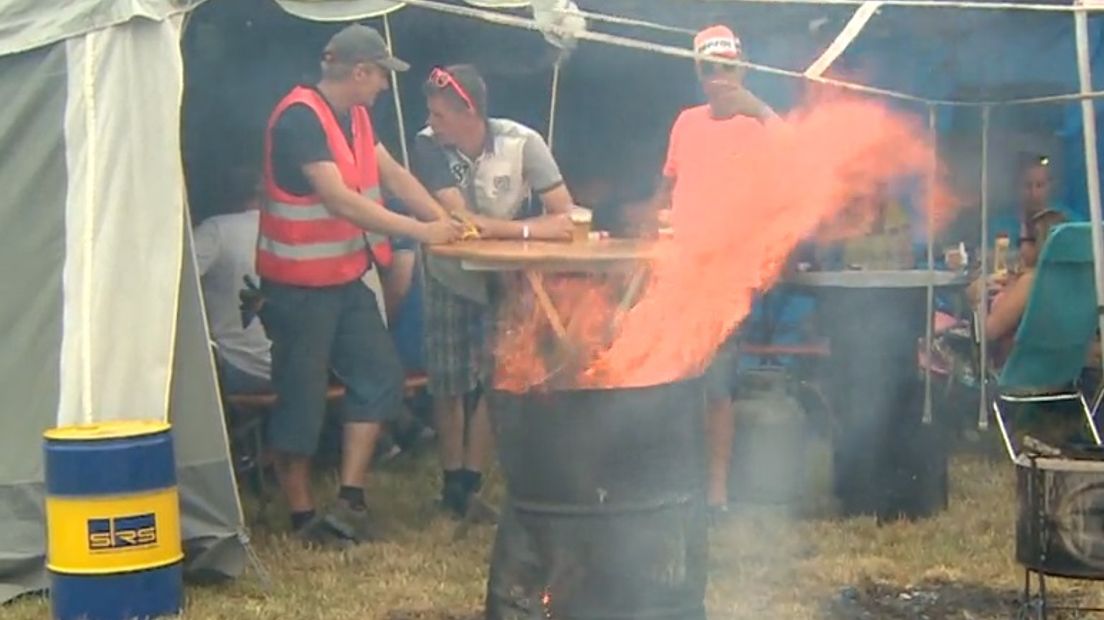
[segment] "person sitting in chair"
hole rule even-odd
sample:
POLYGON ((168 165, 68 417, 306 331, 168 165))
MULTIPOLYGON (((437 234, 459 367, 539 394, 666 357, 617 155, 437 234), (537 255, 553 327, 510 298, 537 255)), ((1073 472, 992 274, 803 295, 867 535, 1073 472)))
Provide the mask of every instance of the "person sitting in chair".
MULTIPOLYGON (((1066 221, 1065 215, 1055 210, 1045 210, 1034 215, 1028 223, 1024 235, 1019 239, 1021 268, 1019 273, 1006 280, 998 280, 993 285, 993 300, 985 322, 985 332, 994 352, 992 359, 995 368, 1000 368, 1010 352, 1016 331, 1026 308, 1034 280, 1035 268, 1040 254, 1053 227, 1066 221)), ((980 291, 974 290, 974 296, 978 295, 980 291)))
POLYGON ((228 173, 229 188, 226 197, 230 212, 208 218, 196 227, 193 234, 194 248, 208 314, 212 339, 216 345, 219 376, 222 389, 227 394, 263 393, 271 391, 271 343, 258 320, 243 327, 239 307, 239 293, 246 275, 256 281, 255 246, 259 225, 259 211, 262 194, 259 170, 245 165, 228 173))

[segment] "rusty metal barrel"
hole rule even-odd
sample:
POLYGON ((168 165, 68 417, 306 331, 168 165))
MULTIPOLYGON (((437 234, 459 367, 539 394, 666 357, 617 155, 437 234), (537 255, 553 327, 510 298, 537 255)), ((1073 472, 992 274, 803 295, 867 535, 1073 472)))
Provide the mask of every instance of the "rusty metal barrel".
POLYGON ((698 378, 641 388, 552 391, 525 393, 490 392, 489 404, 508 495, 499 524, 487 593, 486 617, 490 620, 517 620, 529 618, 703 620, 707 573, 707 527, 704 498, 705 463, 704 386, 698 378))

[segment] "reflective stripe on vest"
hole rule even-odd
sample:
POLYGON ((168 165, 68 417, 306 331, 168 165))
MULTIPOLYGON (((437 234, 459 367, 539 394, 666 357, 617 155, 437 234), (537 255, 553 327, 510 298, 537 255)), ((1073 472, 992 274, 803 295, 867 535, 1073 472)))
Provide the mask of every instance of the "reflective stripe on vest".
MULTIPOLYGON (((286 244, 266 237, 262 231, 258 243, 258 250, 272 253, 281 258, 299 260, 306 260, 320 258, 334 258, 350 252, 361 251, 370 245, 373 261, 385 268, 391 264, 393 256, 389 236, 369 232, 348 242, 327 242, 298 245, 286 244)), ((275 201, 268 201, 265 205, 266 214, 280 219, 299 223, 316 221, 321 222, 331 221, 333 216, 324 204, 291 204, 275 201)), ((360 194, 376 202, 382 202, 382 196, 378 187, 371 187, 360 194)))
POLYGON ((272 240, 262 235, 258 239, 258 247, 263 250, 282 258, 300 260, 309 260, 339 257, 362 250, 367 246, 364 237, 359 237, 343 241, 291 245, 272 240))
MULTIPOLYGON (((285 203, 273 200, 269 200, 266 205, 269 213, 283 219, 295 221, 305 221, 329 219, 333 217, 329 210, 321 203, 302 205, 285 203)), ((381 202, 382 197, 379 188, 369 188, 360 194, 376 202, 381 202)))

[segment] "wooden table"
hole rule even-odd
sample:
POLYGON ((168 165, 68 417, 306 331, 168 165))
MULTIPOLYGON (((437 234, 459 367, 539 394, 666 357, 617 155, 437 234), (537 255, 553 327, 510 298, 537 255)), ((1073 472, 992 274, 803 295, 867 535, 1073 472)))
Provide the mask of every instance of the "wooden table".
POLYGON ((570 273, 586 273, 620 271, 633 271, 639 267, 641 261, 647 261, 654 257, 657 251, 657 242, 622 239, 607 239, 597 241, 577 242, 520 241, 510 240, 483 240, 465 241, 444 245, 429 246, 429 251, 438 256, 459 259, 464 269, 474 271, 524 271, 570 273))
POLYGON ((544 274, 572 274, 625 273, 629 275, 629 281, 615 313, 614 326, 618 322, 639 294, 652 260, 658 253, 659 242, 623 239, 607 239, 582 242, 523 241, 515 240, 474 240, 427 247, 429 252, 440 257, 457 259, 464 270, 484 272, 522 272, 556 335, 566 341, 568 332, 544 285, 544 274))

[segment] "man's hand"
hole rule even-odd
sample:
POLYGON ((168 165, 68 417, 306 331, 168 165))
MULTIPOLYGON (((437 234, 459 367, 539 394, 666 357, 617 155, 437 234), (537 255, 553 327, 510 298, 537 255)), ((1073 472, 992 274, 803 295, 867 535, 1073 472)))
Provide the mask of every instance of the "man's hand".
POLYGON ((469 221, 474 224, 481 234, 487 234, 495 228, 496 221, 492 218, 476 214, 467 214, 466 216, 469 221))
POLYGON ((459 222, 449 219, 441 219, 430 222, 423 223, 418 235, 414 238, 421 242, 430 245, 436 245, 450 243, 459 239, 463 233, 463 225, 459 222))
POLYGON ((534 219, 527 222, 530 228, 530 235, 532 239, 547 240, 566 240, 572 237, 573 224, 570 218, 567 214, 553 214, 534 219))
POLYGON ((991 274, 987 279, 987 287, 990 294, 996 294, 1004 290, 1014 279, 1008 272, 991 274))
POLYGON ((721 95, 725 109, 731 113, 750 117, 765 121, 775 116, 773 110, 750 91, 741 85, 729 88, 721 95))

